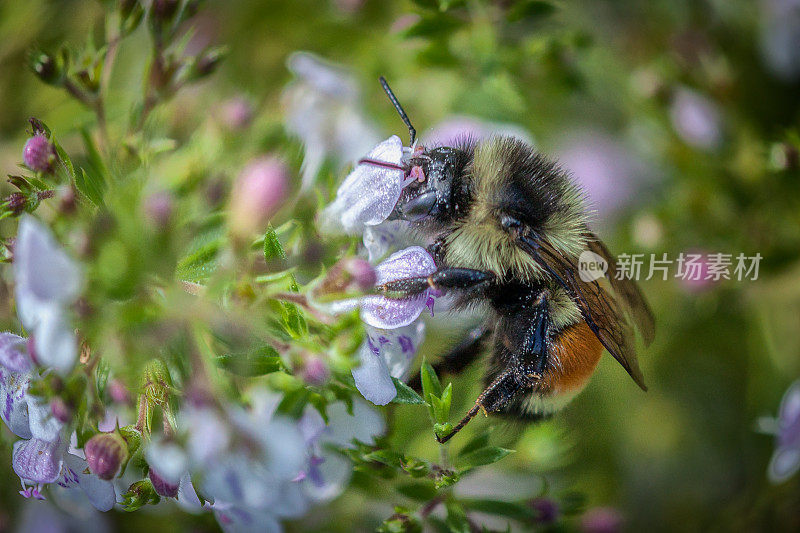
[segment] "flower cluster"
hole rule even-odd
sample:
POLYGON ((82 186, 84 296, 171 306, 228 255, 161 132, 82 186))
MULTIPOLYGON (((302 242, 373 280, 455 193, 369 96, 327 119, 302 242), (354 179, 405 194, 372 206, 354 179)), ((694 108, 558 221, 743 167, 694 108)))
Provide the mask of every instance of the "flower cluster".
MULTIPOLYGON (((369 260, 381 257, 397 243, 404 228, 401 221, 385 221, 394 209, 403 189, 417 178, 406 175, 402 168, 403 159, 412 150, 403 146, 398 136, 392 136, 372 149, 347 177, 337 191, 335 200, 321 212, 321 226, 324 232, 362 233, 369 260), (376 161, 387 165, 376 165, 376 161)), ((426 307, 433 313, 434 299, 441 295, 429 290, 409 298, 395 299, 380 295, 370 295, 338 304, 340 311, 358 305, 366 330, 366 338, 359 350, 359 365, 352 373, 357 387, 364 397, 377 405, 386 405, 397 395, 393 379, 405 380, 417 349, 424 338, 425 324, 417 319, 426 307)), ((392 254, 375 267, 377 287, 395 280, 431 275, 436 269, 433 257, 421 246, 410 246, 392 254)))

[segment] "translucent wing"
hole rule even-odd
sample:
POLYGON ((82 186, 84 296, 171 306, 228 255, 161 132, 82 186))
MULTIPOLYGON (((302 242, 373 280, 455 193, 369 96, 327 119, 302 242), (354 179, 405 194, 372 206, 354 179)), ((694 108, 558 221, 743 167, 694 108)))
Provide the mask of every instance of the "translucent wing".
POLYGON ((521 246, 563 287, 578 306, 584 320, 611 355, 616 359, 643 390, 647 390, 638 362, 633 344, 634 335, 631 327, 617 302, 598 281, 585 282, 577 276, 578 269, 574 262, 565 258, 546 241, 523 233, 519 238, 521 246))
POLYGON ((655 321, 651 310, 637 284, 632 280, 626 278, 617 280, 617 268, 616 261, 605 245, 594 233, 587 231, 586 236, 589 250, 604 258, 609 266, 606 276, 615 294, 619 299, 625 311, 630 314, 634 324, 642 336, 646 345, 650 345, 654 339, 655 331, 655 321))

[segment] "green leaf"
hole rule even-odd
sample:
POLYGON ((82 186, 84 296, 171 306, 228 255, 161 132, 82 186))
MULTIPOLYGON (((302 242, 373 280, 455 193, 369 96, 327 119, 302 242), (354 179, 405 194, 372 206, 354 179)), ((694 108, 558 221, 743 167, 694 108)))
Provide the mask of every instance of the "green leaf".
POLYGON ((427 398, 427 395, 432 394, 440 398, 442 394, 442 387, 434 369, 426 360, 423 360, 420 371, 423 392, 423 396, 427 398))
POLYGON ((487 447, 489 443, 490 434, 487 430, 487 432, 480 434, 472 439, 459 451, 458 456, 463 456, 482 448, 487 447))
POLYGON ((550 2, 539 0, 530 0, 517 3, 508 13, 507 20, 510 22, 517 22, 525 20, 532 21, 550 16, 557 10, 557 6, 550 2))
POLYGON ((393 377, 392 379, 395 385, 397 391, 397 395, 392 401, 392 403, 404 404, 427 405, 424 399, 415 391, 407 385, 398 379, 393 377))
POLYGON ((466 499, 462 498, 460 501, 464 507, 472 511, 476 511, 494 515, 502 516, 523 522, 528 522, 536 519, 536 513, 529 507, 522 503, 509 502, 500 500, 482 499, 466 499))
POLYGON ((223 237, 218 237, 203 241, 188 255, 178 262, 176 270, 176 275, 178 279, 191 282, 200 283, 206 280, 213 272, 216 268, 217 264, 217 255, 224 242, 223 237))
POLYGON ((304 337, 307 333, 308 329, 306 320, 297 306, 291 303, 283 303, 282 308, 282 324, 287 333, 292 337, 296 339, 304 337))
POLYGON ((452 396, 452 383, 449 383, 442 393, 440 398, 434 395, 430 395, 429 399, 433 412, 435 421, 442 425, 447 422, 449 418, 452 396))
POLYGON ((110 366, 107 360, 101 357, 98 361, 95 371, 95 378, 96 392, 98 397, 102 398, 105 391, 110 370, 110 366))
POLYGON ((436 494, 436 489, 432 483, 428 481, 423 482, 410 482, 401 484, 396 487, 396 490, 402 495, 414 500, 421 501, 426 501, 432 499, 436 494))
POLYGON ((444 15, 440 14, 435 16, 424 16, 419 20, 404 30, 402 31, 402 35, 407 38, 419 37, 426 38, 437 38, 444 37, 459 27, 461 24, 457 19, 449 15, 444 15))
POLYGON ((456 501, 448 501, 446 505, 447 513, 446 524, 451 532, 464 533, 471 533, 471 529, 464 510, 456 501))
POLYGON ((234 374, 246 377, 253 377, 260 376, 275 372, 284 369, 283 363, 277 351, 272 346, 266 345, 247 353, 231 354, 226 354, 218 356, 214 359, 217 365, 234 374))
POLYGON ((492 464, 502 459, 515 451, 495 446, 487 446, 471 452, 459 457, 459 462, 469 468, 491 464, 492 464))
POLYGON ((105 184, 99 175, 88 175, 84 168, 80 168, 74 179, 75 185, 79 192, 83 194, 87 198, 96 206, 100 206, 103 205, 103 195, 105 188, 105 184))
POLYGON ((282 245, 273 226, 270 224, 268 227, 264 237, 264 255, 265 259, 268 264, 278 259, 285 259, 286 255, 282 245))

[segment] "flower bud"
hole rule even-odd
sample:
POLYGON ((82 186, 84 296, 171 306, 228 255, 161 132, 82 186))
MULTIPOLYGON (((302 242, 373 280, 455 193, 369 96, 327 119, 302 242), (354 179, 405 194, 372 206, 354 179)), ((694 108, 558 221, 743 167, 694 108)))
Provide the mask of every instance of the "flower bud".
POLYGON ((68 423, 72 419, 73 411, 71 407, 60 397, 56 397, 51 400, 50 405, 51 411, 55 419, 64 424, 68 423))
POLYGON ((14 216, 18 216, 27 206, 27 197, 23 193, 19 192, 14 192, 7 197, 5 201, 6 205, 8 209, 14 216))
POLYGON ((171 196, 166 192, 160 192, 150 195, 145 201, 145 212, 148 219, 153 225, 163 229, 168 225, 173 213, 173 202, 171 196))
POLYGON ((616 533, 622 530, 623 520, 619 512, 612 508, 608 507, 599 507, 588 510, 581 519, 581 530, 585 533, 616 533))
POLYGON ((558 503, 551 499, 546 497, 537 497, 530 501, 529 505, 536 514, 535 521, 540 524, 552 524, 557 520, 560 513, 558 503))
POLYGON ((304 381, 311 385, 321 386, 325 384, 330 376, 330 370, 324 360, 315 356, 309 356, 306 360, 301 374, 304 381))
POLYGON ((148 476, 156 493, 161 496, 166 497, 176 497, 178 493, 179 483, 173 483, 169 482, 157 474, 157 473, 153 468, 149 468, 148 476))
POLYGON ((354 291, 364 292, 374 287, 377 280, 377 274, 373 266, 363 258, 351 257, 342 259, 331 268, 318 286, 313 291, 315 297, 322 297, 326 295, 339 295, 354 291))
POLYGON ((38 134, 30 138, 26 143, 23 150, 23 161, 26 166, 32 170, 38 172, 49 172, 52 168, 56 155, 54 147, 44 135, 38 134))
POLYGON ((44 82, 50 84, 55 84, 59 79, 60 75, 58 66, 54 58, 48 54, 43 52, 35 52, 30 59, 30 66, 37 76, 44 82))
POLYGON ((267 222, 278 209, 285 198, 288 191, 288 172, 284 163, 274 157, 264 157, 253 161, 244 168, 233 187, 230 203, 230 227, 237 236, 247 237, 264 231, 267 222))
POLYGON ((128 448, 126 442, 120 435, 115 432, 101 433, 94 436, 86 443, 84 450, 86 458, 90 471, 102 479, 107 480, 113 479, 119 472, 122 465, 128 458, 128 448))
POLYGON ((120 404, 126 404, 130 403, 131 398, 128 390, 122 382, 118 379, 112 379, 108 386, 108 391, 109 395, 114 402, 120 404))
POLYGON ((219 115, 219 119, 226 128, 231 131, 240 131, 247 127, 252 121, 254 112, 251 104, 245 97, 237 97, 224 102, 221 107, 219 115))

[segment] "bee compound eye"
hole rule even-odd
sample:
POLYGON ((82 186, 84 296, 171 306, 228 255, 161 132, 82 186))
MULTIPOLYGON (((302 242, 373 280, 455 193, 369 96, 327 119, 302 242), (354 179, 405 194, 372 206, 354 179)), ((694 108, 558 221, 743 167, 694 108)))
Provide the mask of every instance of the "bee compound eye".
POLYGON ((517 230, 522 227, 522 223, 517 219, 509 215, 505 214, 500 217, 500 223, 503 229, 508 230, 517 230))

